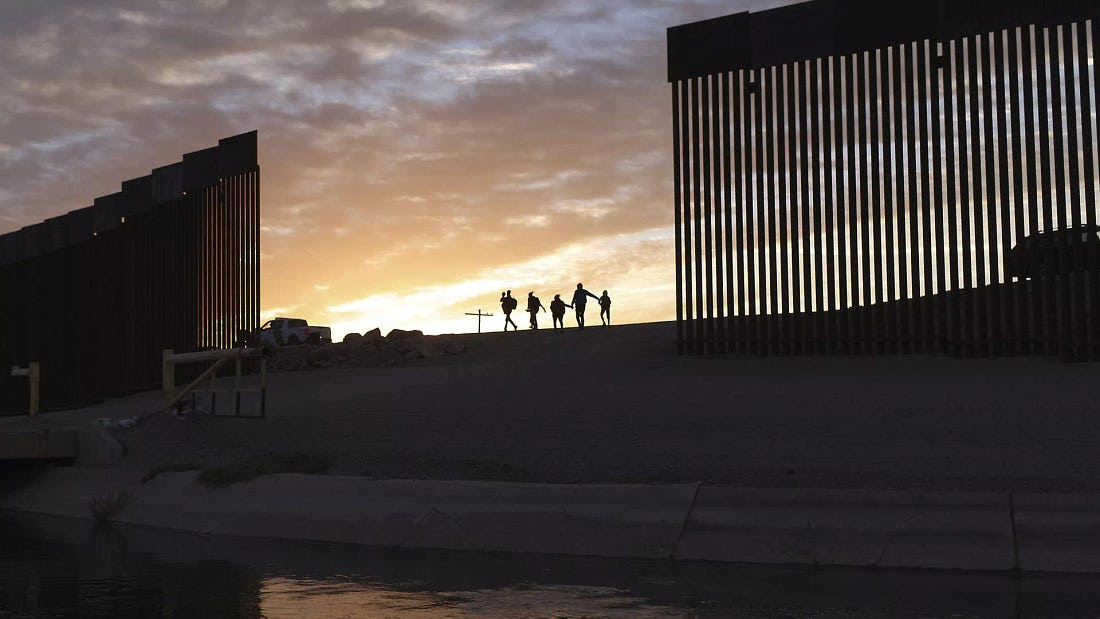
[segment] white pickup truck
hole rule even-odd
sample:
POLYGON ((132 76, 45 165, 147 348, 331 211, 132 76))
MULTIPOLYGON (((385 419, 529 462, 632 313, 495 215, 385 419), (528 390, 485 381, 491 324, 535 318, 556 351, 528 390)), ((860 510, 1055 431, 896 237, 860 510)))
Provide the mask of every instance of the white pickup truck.
POLYGON ((329 327, 317 326, 310 326, 305 319, 285 318, 275 318, 263 324, 257 333, 259 344, 266 346, 274 346, 278 347, 310 343, 331 343, 331 331, 329 327))

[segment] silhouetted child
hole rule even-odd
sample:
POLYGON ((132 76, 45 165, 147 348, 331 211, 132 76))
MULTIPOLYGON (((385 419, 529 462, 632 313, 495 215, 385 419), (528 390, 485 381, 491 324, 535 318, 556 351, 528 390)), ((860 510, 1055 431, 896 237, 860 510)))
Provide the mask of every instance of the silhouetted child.
POLYGON ((511 324, 514 330, 518 330, 518 327, 510 317, 511 312, 518 306, 518 301, 511 296, 511 292, 510 290, 506 293, 502 292, 501 301, 502 310, 505 316, 505 321, 504 330, 507 331, 508 325, 511 324))
POLYGON ((611 300, 606 289, 604 290, 601 297, 599 298, 599 302, 601 309, 600 315, 603 326, 610 326, 610 314, 611 300))
POLYGON ((537 315, 540 309, 544 311, 546 309, 541 303, 538 297, 534 296, 533 292, 529 292, 527 310, 530 314, 530 328, 538 330, 537 315))
POLYGON ((572 307, 561 300, 559 294, 555 294, 550 306, 550 311, 552 315, 553 323, 555 331, 559 328, 564 329, 564 316, 566 307, 572 307))
POLYGON ((587 298, 588 297, 599 300, 594 294, 584 289, 582 283, 578 283, 572 299, 573 305, 575 310, 578 328, 583 330, 584 326, 584 314, 587 298))

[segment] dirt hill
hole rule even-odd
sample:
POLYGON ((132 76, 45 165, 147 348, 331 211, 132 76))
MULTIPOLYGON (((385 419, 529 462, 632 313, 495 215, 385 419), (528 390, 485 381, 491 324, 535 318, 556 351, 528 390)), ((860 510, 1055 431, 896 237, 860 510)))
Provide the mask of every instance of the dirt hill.
MULTIPOLYGON (((132 429, 115 431, 129 451, 122 465, 139 469, 175 462, 223 463, 267 452, 297 450, 334 456, 334 472, 374 477, 449 478, 568 482, 658 482, 700 481, 745 486, 804 486, 1039 491, 1100 489, 1093 472, 1100 467, 1100 422, 1092 396, 1095 367, 1046 359, 967 360, 918 356, 757 358, 753 357, 676 357, 673 323, 587 329, 407 338, 404 343, 350 343, 283 353, 277 365, 301 370, 270 373, 267 419, 178 418, 158 413, 132 429)), ((157 409, 160 394, 146 393, 78 411, 45 415, 31 423, 64 424, 80 418, 122 417, 157 409)), ((245 413, 255 413, 255 397, 245 397, 245 413)))

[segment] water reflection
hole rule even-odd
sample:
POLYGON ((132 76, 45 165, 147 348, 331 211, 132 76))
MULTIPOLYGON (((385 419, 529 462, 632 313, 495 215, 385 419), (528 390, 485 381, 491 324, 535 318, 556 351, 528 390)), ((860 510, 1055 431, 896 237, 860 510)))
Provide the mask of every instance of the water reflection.
POLYGON ((779 568, 521 555, 375 549, 260 539, 209 537, 137 527, 93 528, 88 521, 0 513, 0 617, 114 616, 211 617, 417 617, 786 617, 1059 616, 1096 613, 1100 606, 1100 579, 1085 577, 1035 577, 1019 580, 1007 576, 859 570, 779 568))
POLYGON ((354 582, 335 583, 328 581, 305 580, 275 577, 266 579, 261 594, 261 607, 266 615, 291 617, 312 616, 397 616, 421 619, 444 617, 606 617, 618 616, 643 617, 684 617, 684 610, 655 604, 642 597, 631 597, 622 590, 604 587, 525 585, 457 592, 415 591, 401 591, 354 582))

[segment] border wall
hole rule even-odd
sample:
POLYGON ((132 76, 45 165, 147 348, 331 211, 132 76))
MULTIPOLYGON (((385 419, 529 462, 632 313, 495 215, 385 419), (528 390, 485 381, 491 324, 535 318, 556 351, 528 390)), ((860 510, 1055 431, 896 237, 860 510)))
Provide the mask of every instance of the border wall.
POLYGON ((8 367, 36 361, 41 364, 41 397, 44 410, 68 407, 159 385, 162 348, 182 352, 231 347, 242 332, 259 326, 259 239, 260 189, 256 131, 220 140, 218 146, 186 154, 180 162, 154 169, 150 175, 122 182, 121 192, 94 199, 93 205, 0 236, 0 369, 0 411, 26 410, 26 382, 9 376, 8 367))
POLYGON ((941 1, 816 0, 758 13, 741 13, 668 29, 668 74, 672 98, 678 349, 682 353, 831 354, 1057 355, 1065 359, 1092 360, 1100 358, 1100 237, 1097 226, 1098 36, 1099 2, 1079 0, 969 0, 941 1))

